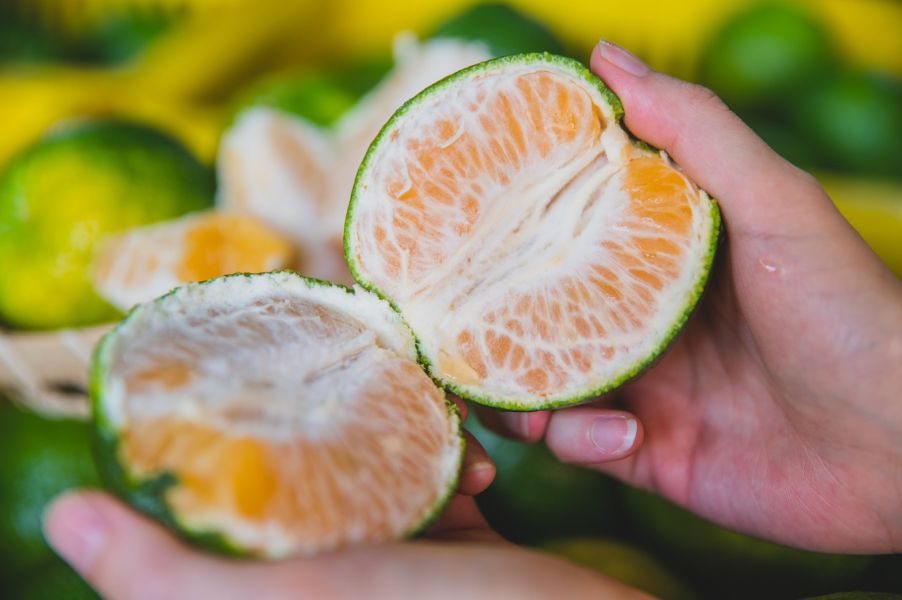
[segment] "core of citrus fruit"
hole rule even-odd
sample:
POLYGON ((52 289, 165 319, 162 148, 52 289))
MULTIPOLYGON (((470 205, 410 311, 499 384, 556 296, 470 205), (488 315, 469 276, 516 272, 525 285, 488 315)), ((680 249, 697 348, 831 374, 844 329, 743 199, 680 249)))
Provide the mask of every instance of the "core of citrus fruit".
POLYGON ((234 273, 258 273, 288 267, 292 254, 291 245, 251 216, 211 211, 186 216, 179 219, 134 229, 110 239, 103 245, 94 262, 93 280, 98 293, 118 309, 127 310, 136 304, 149 301, 180 285, 234 273))
POLYGON ((184 286, 154 302, 140 305, 98 345, 92 371, 92 403, 100 441, 100 465, 112 487, 141 509, 162 519, 195 541, 230 551, 266 557, 306 554, 352 544, 377 542, 417 532, 439 511, 455 485, 464 445, 457 410, 417 365, 412 335, 388 304, 365 290, 351 290, 284 272, 254 275, 235 275, 184 286))
POLYGON ((426 89, 398 110, 370 147, 357 176, 346 221, 345 251, 356 280, 393 302, 413 330, 429 373, 446 387, 476 402, 517 410, 534 410, 575 403, 616 387, 639 372, 659 355, 685 322, 700 295, 712 263, 720 222, 716 204, 663 155, 633 141, 619 123, 622 111, 618 98, 577 61, 547 54, 526 54, 492 60, 462 71, 426 89))

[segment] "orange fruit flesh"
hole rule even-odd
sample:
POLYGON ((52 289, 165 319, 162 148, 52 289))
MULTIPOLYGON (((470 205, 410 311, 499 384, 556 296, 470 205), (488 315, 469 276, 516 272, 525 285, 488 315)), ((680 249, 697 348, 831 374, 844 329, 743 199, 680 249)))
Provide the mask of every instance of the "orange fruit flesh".
POLYGON ((142 336, 141 346, 130 350, 116 367, 125 385, 127 425, 121 432, 120 458, 137 474, 146 477, 166 472, 174 475, 178 483, 165 493, 176 517, 190 528, 223 530, 240 545, 260 554, 307 553, 348 544, 395 538, 424 518, 423 511, 434 505, 442 492, 449 446, 454 446, 444 396, 414 361, 377 346, 363 324, 312 303, 275 299, 249 307, 215 308, 210 316, 190 316, 190 327, 206 333, 194 340, 170 326, 142 336), (333 349, 338 353, 327 361, 322 357, 333 349))
POLYGON ((214 214, 187 230, 184 242, 184 256, 177 270, 177 277, 184 282, 200 281, 227 274, 242 272, 264 272, 286 263, 291 253, 291 248, 286 242, 254 219, 243 215, 227 214, 214 214))
POLYGON ((548 397, 579 391, 594 378, 606 378, 648 349, 649 335, 671 310, 673 295, 697 275, 689 258, 705 244, 699 223, 704 195, 664 157, 630 145, 624 132, 603 113, 585 85, 560 73, 542 69, 513 75, 476 74, 470 84, 448 92, 454 101, 424 99, 422 115, 409 108, 406 121, 386 134, 395 151, 378 156, 370 167, 371 185, 356 208, 354 259, 367 279, 394 300, 418 336, 432 363, 433 374, 464 389, 491 390, 514 397, 548 397))
POLYGON ((285 267, 291 260, 293 249, 286 241, 251 216, 228 213, 210 212, 192 215, 173 221, 135 229, 113 239, 106 244, 95 261, 93 277, 98 291, 109 301, 124 310, 135 304, 150 300, 181 284, 208 279, 227 274, 242 272, 258 273, 285 267))

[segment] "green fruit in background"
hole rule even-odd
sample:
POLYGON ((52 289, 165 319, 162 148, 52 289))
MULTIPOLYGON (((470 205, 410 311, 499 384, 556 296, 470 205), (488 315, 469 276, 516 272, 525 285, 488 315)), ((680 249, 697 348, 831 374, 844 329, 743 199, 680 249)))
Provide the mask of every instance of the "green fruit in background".
POLYGON ((21 328, 54 328, 98 323, 115 318, 119 313, 96 295, 90 280, 90 267, 96 247, 108 235, 134 226, 164 220, 212 205, 214 194, 213 173, 173 139, 144 126, 115 121, 86 121, 55 130, 9 162, 0 177, 0 321, 21 328))
POLYGON ((902 87, 896 82, 863 73, 842 73, 835 76, 812 89, 796 105, 794 115, 796 126, 810 146, 819 148, 823 161, 822 166, 865 174, 890 176, 902 179, 902 87))
POLYGON ((562 43, 545 25, 525 15, 521 12, 505 4, 494 3, 476 5, 440 25, 430 37, 439 37, 481 41, 486 43, 494 56, 502 56, 530 52, 548 52, 558 54, 565 54, 562 43))
POLYGON ((99 600, 100 596, 73 570, 59 559, 54 559, 50 562, 20 578, 8 587, 5 597, 9 600, 99 600))
POLYGON ((788 4, 767 4, 756 6, 735 16, 718 31, 704 50, 700 68, 701 81, 721 96, 729 105, 742 112, 751 107, 780 105, 795 93, 806 88, 830 70, 834 59, 834 51, 831 39, 823 26, 802 9, 788 4))
POLYGON ((867 570, 874 562, 873 557, 824 554, 790 548, 728 530, 703 519, 657 496, 631 488, 624 488, 624 503, 636 528, 655 546, 696 583, 708 589, 714 589, 736 598, 758 598, 766 591, 770 598, 789 598, 800 595, 822 593, 853 581, 867 570))
POLYGON ((819 149, 797 133, 787 124, 776 120, 757 117, 747 117, 745 121, 772 149, 796 166, 807 169, 815 166, 821 162, 819 149))
POLYGON ((25 571, 34 569, 52 558, 53 554, 44 540, 42 530, 42 517, 45 506, 62 491, 71 488, 97 485, 98 481, 91 449, 90 429, 87 423, 75 420, 47 419, 19 408, 7 400, 0 398, 0 581, 8 579, 11 574, 18 580, 25 571))
POLYGON ((696 597, 687 586, 654 558, 640 549, 618 541, 608 539, 574 538, 553 541, 542 545, 543 549, 560 556, 572 562, 592 569, 614 578, 627 585, 644 591, 656 597, 671 600, 688 600, 696 597))
POLYGON ((602 535, 610 533, 616 524, 616 484, 604 475, 587 469, 561 464, 543 444, 524 444, 505 439, 491 432, 479 424, 476 418, 470 418, 466 426, 483 445, 497 467, 496 479, 487 491, 477 497, 477 502, 491 526, 508 539, 520 543, 535 543, 572 535, 602 535))

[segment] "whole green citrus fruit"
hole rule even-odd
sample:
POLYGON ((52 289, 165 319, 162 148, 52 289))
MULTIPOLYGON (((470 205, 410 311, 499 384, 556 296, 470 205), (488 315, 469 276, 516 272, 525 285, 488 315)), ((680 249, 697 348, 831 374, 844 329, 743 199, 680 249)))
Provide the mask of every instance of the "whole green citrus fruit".
POLYGON ((116 317, 118 312, 98 297, 91 283, 89 270, 97 246, 108 235, 133 226, 163 220, 212 205, 214 193, 213 174, 176 141, 147 127, 118 121, 84 121, 55 130, 8 163, 0 176, 0 285, 0 321, 20 328, 54 328, 102 322, 116 317))

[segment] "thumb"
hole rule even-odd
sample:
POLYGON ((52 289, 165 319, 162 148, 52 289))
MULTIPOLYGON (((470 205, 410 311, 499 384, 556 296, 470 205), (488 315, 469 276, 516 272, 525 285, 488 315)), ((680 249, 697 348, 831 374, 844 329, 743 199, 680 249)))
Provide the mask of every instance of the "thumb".
POLYGON ((798 233, 799 215, 817 209, 833 212, 832 204, 811 176, 798 169, 774 152, 711 91, 701 86, 678 80, 654 71, 629 52, 604 40, 593 49, 590 66, 620 98, 625 108, 625 124, 636 136, 668 152, 688 175, 720 203, 728 227, 735 233, 745 232, 773 234, 798 233))

